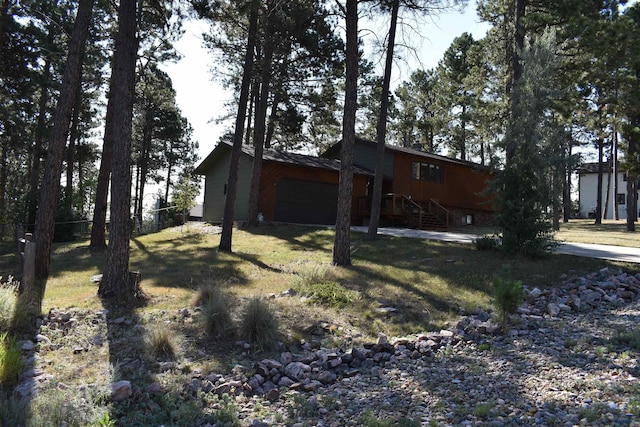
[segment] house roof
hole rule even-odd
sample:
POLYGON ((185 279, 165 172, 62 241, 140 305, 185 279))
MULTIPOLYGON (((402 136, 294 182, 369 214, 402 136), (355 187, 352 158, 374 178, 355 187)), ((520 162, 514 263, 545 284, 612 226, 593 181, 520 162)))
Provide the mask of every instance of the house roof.
MULTIPOLYGON (((263 160, 295 165, 299 166, 329 170, 340 171, 340 161, 338 160, 327 158, 268 149, 263 152, 263 160)), ((222 154, 225 149, 231 150, 232 145, 225 141, 221 141, 212 151, 195 169, 195 174, 204 175, 211 166, 222 154)), ((354 165, 354 173, 361 175, 373 176, 373 172, 365 168, 354 165)), ((253 147, 242 145, 242 153, 253 158, 255 154, 253 147)))
MULTIPOLYGON (((484 169, 488 170, 491 169, 487 166, 472 162, 435 154, 415 149, 392 145, 385 144, 385 149, 391 151, 399 152, 429 159, 437 160, 449 163, 462 165, 479 169, 484 169)), ((321 156, 326 157, 334 157, 339 153, 342 140, 327 149, 321 156)), ((368 145, 374 147, 376 146, 376 142, 371 141, 360 137, 356 137, 356 144, 368 145)))
MULTIPOLYGON (((598 173, 598 167, 599 163, 597 162, 592 162, 590 163, 585 163, 579 168, 578 168, 577 172, 581 174, 596 173, 598 173)), ((611 164, 608 162, 603 162, 603 173, 607 173, 611 171, 611 164)))

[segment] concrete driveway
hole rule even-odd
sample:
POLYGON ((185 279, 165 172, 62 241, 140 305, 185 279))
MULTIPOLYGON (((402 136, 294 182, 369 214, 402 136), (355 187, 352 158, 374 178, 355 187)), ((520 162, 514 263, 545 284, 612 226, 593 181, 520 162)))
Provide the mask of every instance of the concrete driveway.
MULTIPOLYGON (((632 263, 640 263, 640 248, 636 248, 606 245, 563 242, 556 248, 556 253, 562 254, 632 263)), ((397 237, 420 238, 425 239, 468 244, 473 243, 478 236, 473 234, 469 234, 445 232, 438 232, 422 230, 393 228, 384 228, 378 228, 378 234, 397 237)), ((362 226, 353 226, 353 231, 366 233, 369 228, 362 226)))

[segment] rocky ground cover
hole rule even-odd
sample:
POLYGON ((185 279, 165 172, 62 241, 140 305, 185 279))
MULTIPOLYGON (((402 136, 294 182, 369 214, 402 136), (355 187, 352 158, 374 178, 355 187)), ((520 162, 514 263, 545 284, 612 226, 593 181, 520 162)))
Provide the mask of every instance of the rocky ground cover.
MULTIPOLYGON (((90 413, 98 405, 108 408, 120 425, 214 425, 373 426, 397 425, 506 426, 640 425, 640 389, 638 359, 640 348, 640 275, 605 269, 586 277, 566 277, 564 285, 551 289, 526 289, 524 302, 510 320, 510 328, 504 333, 497 324, 495 314, 483 311, 463 314, 455 327, 437 332, 390 339, 381 334, 376 342, 357 344, 345 339, 337 347, 325 348, 309 341, 286 346, 259 358, 247 342, 235 342, 235 355, 224 369, 207 363, 209 356, 194 340, 182 342, 184 357, 178 361, 150 357, 134 344, 144 342, 148 321, 132 313, 64 311, 53 310, 43 319, 37 335, 20 343, 29 363, 16 390, 25 399, 53 391, 64 396, 80 411, 90 413), (64 353, 77 362, 73 368, 84 373, 80 382, 62 381, 55 360, 64 353), (90 370, 90 366, 110 352, 108 373, 90 370), (125 344, 134 350, 118 352, 125 344)), ((186 330, 199 318, 199 308, 184 308, 177 312, 161 313, 166 322, 181 323, 186 330)), ((331 333, 330 321, 318 324, 319 333, 331 333)), ((300 298, 291 292, 277 298, 300 298)))

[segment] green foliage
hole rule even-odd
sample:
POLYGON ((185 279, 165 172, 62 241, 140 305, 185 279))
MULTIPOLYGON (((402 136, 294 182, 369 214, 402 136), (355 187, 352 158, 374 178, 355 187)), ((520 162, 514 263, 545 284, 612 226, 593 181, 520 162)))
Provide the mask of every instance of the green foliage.
POLYGON ((344 307, 352 302, 356 294, 354 292, 344 288, 341 284, 334 280, 331 280, 326 268, 320 266, 301 272, 298 277, 297 290, 300 294, 308 297, 310 303, 323 305, 338 308, 344 307))
POLYGON ((618 334, 610 338, 609 340, 612 344, 634 350, 640 350, 640 330, 626 330, 618 332, 618 334))
POLYGON ((396 419, 379 419, 370 411, 372 410, 367 410, 362 417, 362 425, 369 427, 390 427, 394 426, 403 427, 418 427, 421 425, 420 420, 415 419, 411 419, 403 417, 396 419))
POLYGON ((494 404, 490 402, 487 402, 483 403, 478 403, 474 408, 473 412, 475 416, 481 419, 488 419, 494 406, 494 404))
POLYGON ((226 336, 232 329, 232 319, 228 297, 216 286, 209 285, 200 288, 195 304, 201 306, 205 325, 205 331, 212 336, 226 336))
POLYGON ((62 200, 58 207, 55 217, 55 225, 53 241, 56 242, 66 242, 73 241, 75 238, 74 234, 79 227, 78 221, 80 221, 84 219, 81 214, 71 207, 69 205, 65 200, 62 200))
POLYGON ((24 365, 21 356, 21 350, 16 340, 15 336, 4 333, 0 335, 0 386, 5 387, 12 387, 17 384, 24 365))
POLYGON ((500 315, 503 327, 505 327, 507 323, 509 315, 515 313, 518 307, 522 303, 523 297, 522 281, 511 279, 507 269, 503 269, 501 273, 494 276, 491 283, 493 289, 496 307, 500 315))
POLYGON ((531 257, 538 257, 548 252, 553 248, 551 219, 549 213, 554 205, 553 195, 548 184, 556 172, 555 167, 562 155, 553 144, 557 137, 548 131, 557 125, 547 119, 553 96, 557 96, 550 84, 556 66, 555 47, 555 33, 549 32, 534 45, 528 46, 522 54, 526 65, 522 77, 514 89, 512 96, 513 111, 505 139, 506 162, 503 170, 497 173, 492 185, 497 194, 499 209, 498 222, 502 230, 502 247, 508 254, 519 254, 531 257))
POLYGON ((199 189, 197 184, 188 176, 182 175, 178 183, 175 187, 173 192, 171 204, 174 206, 179 213, 183 213, 188 215, 188 211, 195 205, 195 200, 198 195, 199 189))
POLYGON ((273 346, 280 335, 278 321, 272 308, 269 304, 259 297, 255 297, 250 299, 243 311, 239 328, 239 332, 241 337, 255 344, 261 349, 270 348, 273 346))
POLYGON ((6 331, 10 325, 11 320, 13 315, 16 302, 16 294, 18 287, 18 282, 14 281, 12 276, 8 277, 6 282, 1 281, 3 279, 0 275, 0 332, 6 331))
POLYGON ((65 425, 71 427, 82 427, 88 424, 83 409, 79 408, 62 393, 56 393, 50 392, 46 394, 46 399, 42 398, 36 399, 32 404, 32 418, 29 425, 38 426, 58 426, 65 425))
POLYGON ((475 248, 480 251, 497 251, 500 247, 501 242, 498 236, 481 236, 474 240, 475 248))

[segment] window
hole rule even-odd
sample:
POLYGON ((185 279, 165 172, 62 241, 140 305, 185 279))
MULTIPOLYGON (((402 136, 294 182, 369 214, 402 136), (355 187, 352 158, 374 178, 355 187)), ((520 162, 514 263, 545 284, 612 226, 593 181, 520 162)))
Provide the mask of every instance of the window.
POLYGON ((627 174, 625 173, 624 172, 622 177, 624 182, 628 181, 627 180, 627 174))
POLYGON ((444 179, 443 167, 439 165, 431 163, 425 163, 413 162, 411 172, 412 179, 416 180, 432 182, 439 183, 443 183, 444 179))
POLYGON ((626 194, 622 193, 618 193, 620 194, 617 194, 617 201, 618 205, 625 205, 626 203, 626 194))

